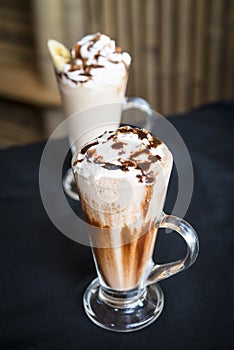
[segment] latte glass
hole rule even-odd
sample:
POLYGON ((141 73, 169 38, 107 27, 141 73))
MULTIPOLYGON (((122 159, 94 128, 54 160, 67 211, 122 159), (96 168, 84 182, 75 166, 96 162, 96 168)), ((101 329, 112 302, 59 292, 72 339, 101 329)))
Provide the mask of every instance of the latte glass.
MULTIPOLYGON (((112 102, 112 103, 105 101, 102 105, 100 101, 93 107, 91 102, 89 109, 87 101, 86 109, 80 110, 77 105, 73 106, 73 113, 69 117, 67 114, 67 120, 68 136, 70 147, 72 154, 79 150, 82 146, 108 129, 118 128, 118 127, 122 121, 122 116, 124 112, 133 109, 137 114, 137 110, 145 115, 140 118, 144 120, 142 127, 151 130, 151 120, 153 111, 147 101, 139 97, 126 97, 117 102, 112 102), (77 107, 77 110, 74 108, 77 107)), ((63 179, 63 187, 66 194, 75 200, 79 200, 79 199, 71 167, 66 173, 63 179)), ((124 122, 130 122, 129 118, 125 116, 124 122)), ((71 108, 69 110, 71 113, 71 108)))
POLYGON ((88 226, 89 237, 98 277, 89 285, 84 294, 83 301, 86 314, 96 324, 108 330, 119 332, 128 332, 137 330, 147 326, 158 318, 163 309, 164 303, 163 291, 157 282, 184 270, 193 264, 197 257, 199 249, 198 237, 192 226, 185 221, 174 216, 166 215, 163 210, 166 194, 172 166, 172 155, 163 171, 157 174, 156 181, 149 186, 145 184, 137 185, 119 181, 116 186, 116 180, 112 176, 112 169, 110 169, 108 178, 102 179, 99 175, 99 169, 93 174, 88 172, 88 178, 84 177, 75 166, 78 154, 75 154, 72 162, 82 208, 87 217, 92 217, 96 218, 94 223, 89 221, 88 226), (176 231, 185 241, 187 248, 186 255, 179 260, 160 265, 154 263, 152 257, 159 228, 164 228, 176 231), (145 221, 144 211, 147 205, 152 221, 145 221), (141 193, 150 193, 145 202, 140 201, 141 193), (106 205, 105 201, 109 203, 117 203, 112 206, 106 205), (128 220, 127 227, 124 223, 126 216, 128 220), (103 224, 110 221, 110 225, 103 224))

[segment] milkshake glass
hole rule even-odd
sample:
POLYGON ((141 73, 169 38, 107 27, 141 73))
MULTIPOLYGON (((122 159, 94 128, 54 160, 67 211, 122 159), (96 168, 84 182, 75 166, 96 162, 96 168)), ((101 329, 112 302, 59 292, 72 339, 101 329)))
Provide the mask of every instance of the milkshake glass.
POLYGON ((89 237, 98 276, 88 287, 84 295, 84 305, 86 313, 93 322, 102 327, 114 331, 127 332, 137 330, 146 326, 154 321, 162 312, 164 300, 163 293, 157 282, 183 270, 193 264, 198 254, 198 238, 193 228, 183 220, 163 213, 163 209, 174 157, 164 143, 143 129, 126 126, 112 132, 108 131, 88 144, 73 156, 72 165, 80 198, 82 208, 88 224, 89 237), (177 261, 162 265, 154 264, 152 258, 158 230, 162 227, 174 230, 180 234, 187 244, 187 252, 185 257, 177 261))
MULTIPOLYGON (((67 118, 67 123, 69 142, 72 153, 80 149, 80 147, 106 130, 113 128, 113 123, 120 125, 122 110, 130 107, 126 100, 125 95, 131 58, 129 54, 117 47, 114 40, 105 35, 100 33, 87 35, 75 44, 69 52, 63 45, 53 40, 49 40, 48 44, 54 64, 65 117, 67 118), (93 107, 101 105, 108 105, 101 113, 93 107), (89 113, 84 115, 81 112, 88 109, 89 113)), ((72 183, 73 177, 70 168, 64 181, 64 187, 68 194, 77 199, 77 196, 72 189, 72 183)), ((137 98, 130 103, 136 105, 140 103, 137 98)))

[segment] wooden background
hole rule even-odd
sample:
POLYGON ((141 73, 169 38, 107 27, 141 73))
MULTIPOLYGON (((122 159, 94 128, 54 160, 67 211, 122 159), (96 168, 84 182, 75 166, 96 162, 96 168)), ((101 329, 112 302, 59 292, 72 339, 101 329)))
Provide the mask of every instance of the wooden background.
POLYGON ((133 60, 131 68, 128 90, 128 95, 137 95, 146 98, 156 110, 165 115, 185 111, 206 102, 234 98, 234 0, 30 0, 0 0, 0 47, 1 51, 0 66, 0 96, 24 101, 33 104, 44 106, 58 106, 60 102, 51 63, 46 44, 48 38, 54 38, 63 42, 69 47, 85 34, 100 31, 113 37, 122 48, 131 53, 133 60))

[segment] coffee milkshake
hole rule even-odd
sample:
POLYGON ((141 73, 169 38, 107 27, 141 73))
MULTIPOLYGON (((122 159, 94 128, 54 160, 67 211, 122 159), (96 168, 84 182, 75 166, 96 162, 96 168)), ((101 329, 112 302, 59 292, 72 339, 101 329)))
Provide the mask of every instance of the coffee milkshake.
POLYGON ((119 124, 121 118, 122 104, 124 100, 131 58, 128 53, 122 52, 121 48, 117 47, 114 40, 105 35, 100 33, 87 35, 75 44, 70 51, 62 44, 54 40, 49 40, 48 45, 54 64, 64 110, 65 117, 69 117, 76 114, 76 118, 70 118, 68 123, 70 143, 71 147, 75 142, 76 149, 79 149, 83 144, 96 137, 101 133, 108 129, 108 122, 111 126, 114 123, 119 124), (113 104, 111 112, 108 108, 100 113, 92 107, 106 104, 113 104), (93 128, 93 131, 79 142, 79 138, 87 130, 93 128), (89 113, 85 114, 79 113, 89 108, 89 113), (102 128, 99 126, 103 124, 102 128))
POLYGON ((173 161, 172 155, 164 143, 145 130, 126 126, 113 131, 108 131, 85 146, 74 155, 72 164, 83 211, 89 224, 90 240, 100 281, 102 285, 118 291, 129 290, 138 286, 152 267, 152 253, 154 248, 157 232, 155 225, 160 218, 164 203, 173 161))

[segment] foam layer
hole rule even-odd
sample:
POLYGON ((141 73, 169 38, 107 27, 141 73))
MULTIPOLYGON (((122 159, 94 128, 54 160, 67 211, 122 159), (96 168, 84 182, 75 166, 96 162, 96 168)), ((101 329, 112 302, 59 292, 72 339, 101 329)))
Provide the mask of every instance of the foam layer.
POLYGON ((171 166, 172 155, 164 143, 160 140, 145 130, 126 126, 120 128, 116 131, 112 131, 106 132, 95 140, 83 147, 74 164, 79 170, 80 175, 87 177, 94 173, 96 177, 107 177, 123 179, 124 178, 131 178, 132 181, 148 185, 154 183, 161 168, 162 172, 171 166))
POLYGON ((91 85, 95 82, 100 80, 109 83, 113 82, 114 84, 128 75, 128 70, 131 60, 130 54, 121 51, 121 48, 117 47, 114 40, 111 40, 110 37, 100 33, 95 33, 97 34, 87 35, 75 44, 71 50, 71 61, 65 65, 63 73, 59 73, 59 77, 70 86, 74 86, 85 83, 91 85))

